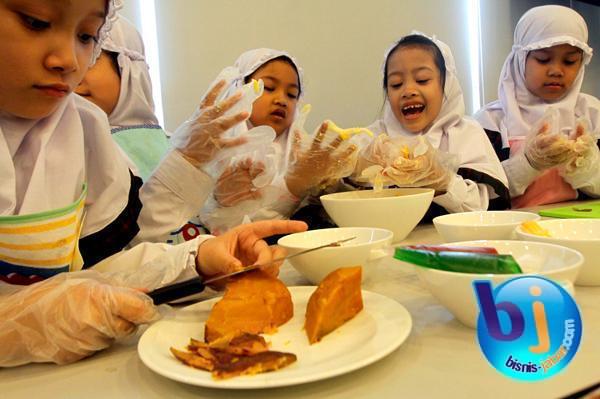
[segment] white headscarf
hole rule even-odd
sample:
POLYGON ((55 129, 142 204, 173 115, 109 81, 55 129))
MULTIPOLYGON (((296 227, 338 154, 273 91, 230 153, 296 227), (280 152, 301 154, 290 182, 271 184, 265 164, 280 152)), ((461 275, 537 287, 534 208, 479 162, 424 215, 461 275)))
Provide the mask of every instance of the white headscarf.
POLYGON ((122 8, 122 0, 107 0, 107 13, 104 24, 101 27, 98 34, 98 39, 96 43, 95 43, 93 55, 90 64, 90 66, 94 64, 100 55, 102 50, 102 45, 106 39, 108 35, 108 33, 111 29, 113 24, 117 18, 117 11, 122 8))
POLYGON ((525 136, 542 117, 550 106, 558 110, 560 128, 573 127, 578 117, 587 119, 593 132, 600 130, 600 100, 580 92, 583 80, 585 67, 590 61, 593 51, 587 44, 588 30, 584 19, 575 11, 566 7, 554 5, 533 7, 523 15, 517 24, 514 34, 514 44, 502 68, 498 90, 499 99, 487 105, 474 116, 487 129, 501 132, 504 146, 508 147, 508 137, 517 136, 525 136), (568 44, 583 50, 583 62, 576 78, 567 94, 562 98, 553 102, 547 102, 531 93, 525 86, 525 67, 527 56, 530 51, 554 46, 568 44))
POLYGON ((117 60, 121 81, 119 99, 114 109, 108 117, 111 127, 124 126, 158 125, 158 121, 154 112, 154 107, 149 69, 144 53, 144 45, 140 35, 132 24, 121 16, 117 17, 105 41, 102 45, 103 50, 117 53, 117 60))
MULTIPOLYGON (((506 178, 503 172, 491 145, 481 127, 474 120, 465 117, 465 109, 463 95, 457 76, 454 59, 450 49, 446 44, 434 37, 429 37, 419 32, 411 32, 415 35, 420 35, 432 40, 442 53, 445 63, 446 71, 443 102, 439 113, 428 130, 421 133, 425 136, 432 147, 458 156, 459 167, 474 169, 487 174, 495 179, 507 184, 506 178), (497 162, 492 162, 495 158, 497 162)), ((391 137, 398 136, 415 137, 415 133, 410 132, 403 127, 394 114, 389 101, 386 96, 383 120, 376 121, 372 126, 375 132, 384 131, 391 137)), ((384 62, 384 69, 391 51, 397 46, 395 44, 386 51, 384 62)))

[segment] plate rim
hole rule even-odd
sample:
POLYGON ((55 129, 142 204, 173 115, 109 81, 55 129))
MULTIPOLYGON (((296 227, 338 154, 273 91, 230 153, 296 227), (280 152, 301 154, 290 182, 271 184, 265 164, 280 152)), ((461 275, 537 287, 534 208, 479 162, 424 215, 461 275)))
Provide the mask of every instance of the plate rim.
MULTIPOLYGON (((258 382, 258 380, 233 379, 225 381, 210 379, 199 381, 195 379, 191 380, 186 375, 176 374, 169 370, 164 370, 149 359, 143 348, 149 340, 157 334, 160 324, 167 320, 160 320, 152 325, 143 333, 138 342, 137 349, 138 356, 144 365, 157 374, 174 381, 200 387, 210 388, 240 390, 247 389, 265 389, 299 385, 331 378, 352 372, 377 362, 399 348, 406 340, 412 331, 413 323, 411 314, 404 306, 397 301, 384 295, 370 291, 362 290, 363 302, 377 300, 386 302, 396 307, 395 312, 399 312, 397 317, 400 322, 407 324, 406 328, 398 333, 385 348, 378 351, 357 361, 328 371, 305 376, 292 377, 281 380, 275 379, 266 384, 258 382)), ((304 294, 309 290, 314 291, 317 286, 292 286, 288 288, 292 295, 304 294)), ((178 309, 178 311, 204 304, 215 302, 222 298, 219 296, 178 309)))

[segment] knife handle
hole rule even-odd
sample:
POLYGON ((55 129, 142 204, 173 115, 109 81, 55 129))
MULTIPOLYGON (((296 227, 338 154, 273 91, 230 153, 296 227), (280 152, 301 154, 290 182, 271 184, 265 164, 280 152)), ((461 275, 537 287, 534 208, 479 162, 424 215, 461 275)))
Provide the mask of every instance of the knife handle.
POLYGON ((159 288, 148 293, 147 294, 153 301, 155 305, 171 302, 203 291, 205 287, 201 277, 197 277, 187 280, 163 287, 159 288))

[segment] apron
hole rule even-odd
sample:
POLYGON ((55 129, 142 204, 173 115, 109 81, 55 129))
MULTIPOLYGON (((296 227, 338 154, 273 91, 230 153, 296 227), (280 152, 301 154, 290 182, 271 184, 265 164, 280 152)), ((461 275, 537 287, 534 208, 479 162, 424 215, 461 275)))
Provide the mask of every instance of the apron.
POLYGON ((136 167, 140 177, 146 181, 169 149, 169 143, 166 134, 159 126, 149 125, 137 126, 112 129, 112 138, 126 154, 136 167))
POLYGON ((27 285, 46 279, 63 272, 82 270, 83 260, 79 252, 78 242, 83 222, 84 203, 87 192, 87 185, 83 186, 81 195, 74 203, 59 209, 31 214, 4 216, 0 217, 0 280, 10 284, 27 285))

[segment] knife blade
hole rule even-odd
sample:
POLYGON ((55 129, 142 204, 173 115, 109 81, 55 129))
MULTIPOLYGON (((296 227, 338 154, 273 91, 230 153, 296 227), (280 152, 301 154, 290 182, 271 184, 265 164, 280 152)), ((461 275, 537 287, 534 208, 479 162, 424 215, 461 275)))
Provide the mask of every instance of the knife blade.
POLYGON ((208 280, 204 281, 205 284, 209 284, 219 280, 225 279, 240 274, 244 273, 264 267, 271 266, 276 263, 282 261, 287 260, 311 252, 327 247, 338 246, 343 243, 350 241, 357 237, 351 237, 344 239, 340 240, 326 244, 301 251, 294 254, 273 259, 269 262, 262 264, 257 264, 251 265, 235 272, 215 277, 208 280))
POLYGON ((147 294, 153 301, 155 305, 171 302, 178 299, 184 298, 191 295, 202 292, 207 285, 220 280, 229 278, 233 276, 251 271, 262 267, 271 266, 278 262, 292 258, 327 247, 338 246, 343 243, 354 239, 357 237, 351 237, 301 251, 291 255, 274 259, 269 262, 262 264, 255 264, 238 271, 224 275, 217 276, 207 280, 203 280, 200 276, 153 290, 147 294))

